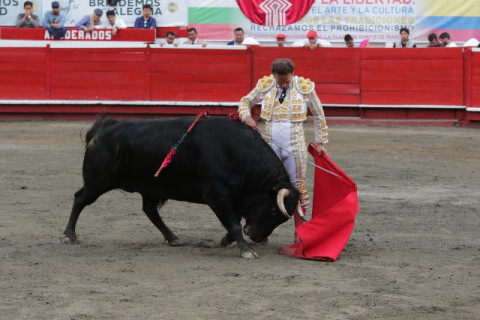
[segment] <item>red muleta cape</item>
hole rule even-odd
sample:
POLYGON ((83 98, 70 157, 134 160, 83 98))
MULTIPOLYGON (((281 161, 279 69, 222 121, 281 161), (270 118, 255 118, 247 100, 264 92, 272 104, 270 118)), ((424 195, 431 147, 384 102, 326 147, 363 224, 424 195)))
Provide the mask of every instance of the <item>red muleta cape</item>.
POLYGON ((336 261, 346 244, 353 230, 356 214, 359 210, 356 183, 337 165, 324 153, 320 156, 310 145, 308 150, 313 157, 316 165, 335 174, 332 174, 315 167, 313 204, 311 220, 298 227, 295 231, 299 241, 296 243, 283 248, 279 251, 288 255, 299 258, 329 261, 336 261))

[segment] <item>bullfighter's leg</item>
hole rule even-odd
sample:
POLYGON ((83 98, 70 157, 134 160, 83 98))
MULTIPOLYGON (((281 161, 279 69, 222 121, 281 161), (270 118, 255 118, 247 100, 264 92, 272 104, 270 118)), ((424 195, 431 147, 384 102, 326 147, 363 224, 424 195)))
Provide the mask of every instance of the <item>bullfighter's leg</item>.
POLYGON ((77 240, 77 238, 75 230, 77 221, 81 212, 86 206, 91 204, 97 200, 99 196, 105 192, 97 192, 93 193, 88 191, 85 185, 75 193, 75 197, 74 202, 69 220, 66 228, 64 232, 66 239, 73 243, 77 240))
POLYGON ((207 201, 207 203, 215 213, 218 218, 222 224, 227 230, 227 237, 231 237, 236 241, 241 253, 242 258, 255 258, 260 257, 248 244, 243 237, 242 230, 240 222, 241 218, 237 215, 233 205, 228 198, 223 198, 219 196, 214 196, 215 201, 207 201))
POLYGON ((159 204, 163 205, 164 201, 160 202, 159 200, 146 196, 142 195, 143 203, 143 210, 152 223, 158 228, 163 235, 168 244, 172 246, 178 246, 183 244, 178 238, 165 224, 159 214, 158 209, 159 204))

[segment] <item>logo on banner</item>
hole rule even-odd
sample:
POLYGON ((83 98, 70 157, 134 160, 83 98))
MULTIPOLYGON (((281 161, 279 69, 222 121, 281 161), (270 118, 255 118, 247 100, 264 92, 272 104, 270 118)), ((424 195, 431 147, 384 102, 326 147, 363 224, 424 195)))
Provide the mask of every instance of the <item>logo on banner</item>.
POLYGON ((174 2, 170 2, 168 5, 168 11, 172 13, 175 13, 178 9, 178 4, 174 2))
POLYGON ((271 26, 282 26, 295 23, 306 15, 316 0, 237 0, 237 3, 244 14, 250 21, 258 25, 271 26))
POLYGON ((266 13, 265 25, 270 26, 281 26, 286 24, 286 11, 293 5, 289 1, 285 0, 266 0, 261 3, 259 7, 266 13))

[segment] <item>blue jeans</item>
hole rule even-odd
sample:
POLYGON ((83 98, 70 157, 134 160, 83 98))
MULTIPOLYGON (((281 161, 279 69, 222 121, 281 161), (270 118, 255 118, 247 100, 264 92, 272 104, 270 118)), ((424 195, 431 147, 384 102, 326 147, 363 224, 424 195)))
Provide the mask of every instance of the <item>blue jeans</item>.
POLYGON ((68 28, 55 28, 49 27, 47 28, 46 28, 50 35, 51 37, 52 35, 54 39, 59 39, 65 36, 67 29, 68 28))

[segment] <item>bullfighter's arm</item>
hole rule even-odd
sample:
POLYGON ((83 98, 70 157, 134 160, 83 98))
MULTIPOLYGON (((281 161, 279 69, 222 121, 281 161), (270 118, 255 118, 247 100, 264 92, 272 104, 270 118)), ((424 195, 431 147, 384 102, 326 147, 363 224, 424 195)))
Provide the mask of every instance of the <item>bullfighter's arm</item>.
POLYGON ((262 97, 261 98, 261 93, 257 85, 249 94, 245 96, 241 99, 239 104, 238 111, 240 117, 245 123, 245 120, 249 117, 251 117, 251 113, 250 111, 253 106, 261 101, 262 97))
POLYGON ((324 144, 328 143, 328 134, 327 129, 328 129, 325 117, 323 108, 321 102, 316 93, 314 89, 309 93, 308 98, 309 100, 307 105, 310 111, 314 118, 314 124, 315 142, 319 144, 324 144))

